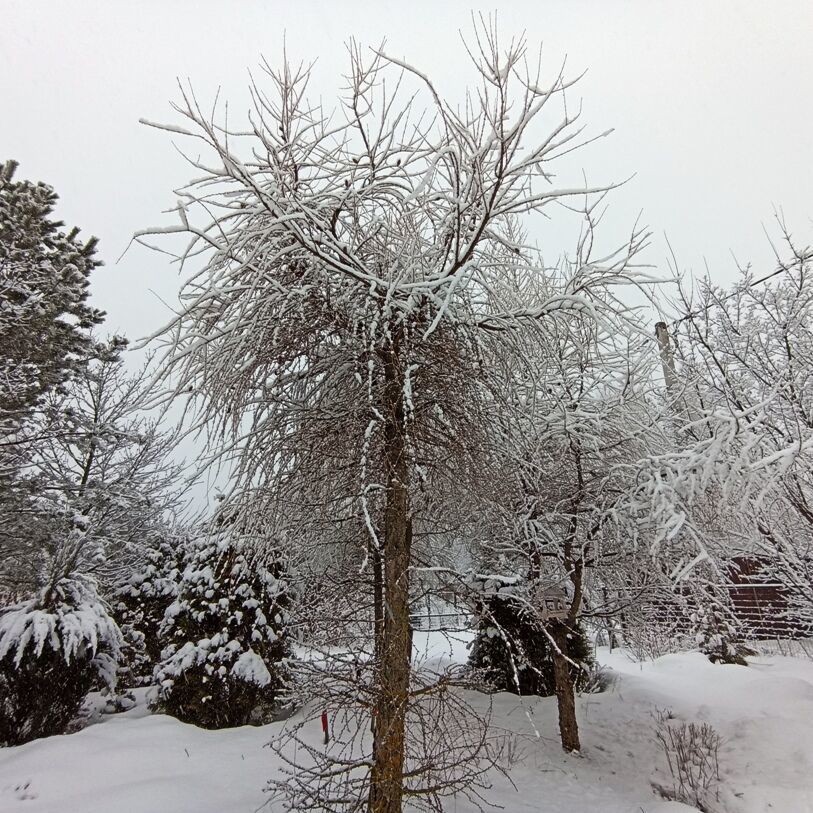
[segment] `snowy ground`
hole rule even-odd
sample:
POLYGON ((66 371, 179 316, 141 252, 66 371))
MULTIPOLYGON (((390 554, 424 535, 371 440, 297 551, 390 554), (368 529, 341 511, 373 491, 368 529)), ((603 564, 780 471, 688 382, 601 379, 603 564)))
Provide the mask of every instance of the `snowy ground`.
MULTIPOLYGON (((633 662, 623 654, 599 650, 599 659, 615 672, 614 686, 604 694, 582 696, 579 701, 583 755, 564 755, 557 742, 555 698, 523 700, 507 694, 495 697, 495 723, 514 733, 516 760, 509 773, 516 789, 502 777, 495 775, 492 799, 509 811, 550 811, 554 813, 672 813, 694 809, 659 799, 650 786, 653 779, 663 781, 665 762, 654 743, 652 711, 669 708, 678 719, 711 723, 725 739, 720 752, 722 787, 715 811, 722 813, 813 813, 813 661, 776 655, 754 658, 750 667, 714 666, 699 654, 670 655, 642 665, 633 662)), ((126 713, 106 717, 76 734, 51 738, 0 751, 0 812, 14 813, 250 813, 266 802, 262 787, 275 771, 274 757, 265 744, 283 723, 211 732, 188 726, 162 715, 149 715, 142 704, 126 713)), ((433 658, 445 652, 452 661, 466 658, 462 642, 445 645, 430 633, 425 648, 433 658)), ((472 807, 462 802, 447 809, 456 813, 470 813, 472 807)), ((487 701, 472 694, 472 703, 487 701)))

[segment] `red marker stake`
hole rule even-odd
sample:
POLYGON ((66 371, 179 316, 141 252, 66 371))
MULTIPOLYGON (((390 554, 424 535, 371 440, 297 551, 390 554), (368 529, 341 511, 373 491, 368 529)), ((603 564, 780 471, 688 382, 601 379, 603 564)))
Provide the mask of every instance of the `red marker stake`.
POLYGON ((324 743, 326 746, 329 742, 329 737, 328 716, 326 711, 323 711, 321 715, 321 720, 324 737, 324 743))

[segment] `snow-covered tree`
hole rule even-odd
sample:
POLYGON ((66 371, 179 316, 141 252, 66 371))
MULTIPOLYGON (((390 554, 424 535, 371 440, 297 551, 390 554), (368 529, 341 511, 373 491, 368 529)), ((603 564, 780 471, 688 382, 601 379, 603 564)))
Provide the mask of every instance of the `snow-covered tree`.
POLYGON ((174 447, 174 437, 140 411, 145 380, 143 373, 130 376, 124 371, 120 353, 126 343, 116 338, 104 343, 96 342, 91 356, 63 388, 46 396, 41 410, 47 429, 29 447, 29 458, 18 480, 29 486, 29 492, 17 498, 17 512, 4 513, 0 525, 0 550, 3 554, 0 583, 11 594, 31 595, 41 588, 77 573, 94 576, 107 592, 131 575, 131 566, 139 564, 143 549, 164 532, 167 513, 178 502, 180 467, 169 459, 174 447))
POLYGON ((177 587, 177 597, 166 610, 159 635, 166 645, 153 675, 158 686, 156 707, 186 722, 213 729, 261 722, 278 699, 285 686, 289 652, 287 607, 290 602, 289 586, 286 582, 281 551, 270 540, 253 538, 239 531, 232 519, 207 536, 188 543, 183 573, 177 587))
POLYGON ((32 701, 32 712, 44 716, 26 723, 21 730, 52 733, 62 730, 94 682, 104 653, 106 669, 119 653, 119 629, 109 615, 106 598, 112 598, 112 590, 129 576, 142 559, 143 549, 165 533, 166 511, 173 505, 177 467, 168 463, 172 440, 138 412, 143 378, 125 376, 119 354, 124 344, 117 338, 108 343, 93 342, 90 358, 74 369, 71 379, 41 397, 36 420, 26 426, 28 458, 15 475, 14 499, 5 500, 0 518, 0 602, 4 619, 16 625, 7 638, 9 654, 2 667, 10 688, 8 715, 12 726, 22 720, 25 692, 33 692, 42 683, 42 699, 54 707, 49 714, 32 701), (46 646, 38 639, 27 648, 25 623, 40 631, 40 620, 50 618, 55 631, 46 646), (99 652, 92 627, 74 630, 76 622, 88 623, 98 621, 99 652), (74 631, 88 638, 88 645, 73 641, 74 631), (23 644, 15 644, 13 635, 20 634, 23 644))
POLYGON ((496 292, 507 273, 546 274, 535 249, 517 240, 517 220, 545 213, 558 202, 597 190, 553 186, 553 161, 579 145, 578 116, 563 102, 568 83, 560 74, 546 85, 530 65, 522 39, 501 52, 493 26, 478 26, 471 54, 480 85, 459 106, 444 102, 427 76, 383 52, 351 46, 348 89, 335 116, 307 99, 308 70, 267 70, 270 89, 253 85, 254 107, 248 131, 206 116, 190 91, 177 108, 186 123, 164 128, 205 147, 200 157, 188 156, 199 178, 180 193, 177 226, 149 230, 140 235, 186 235, 190 243, 179 253, 183 262, 200 264, 183 288, 177 317, 159 335, 166 345, 165 374, 174 395, 192 394, 199 422, 211 430, 213 459, 232 465, 235 494, 254 494, 245 509, 295 519, 297 538, 324 551, 326 540, 308 532, 332 512, 347 554, 355 544, 361 575, 351 588, 367 590, 375 619, 368 705, 353 714, 371 714, 375 733, 366 755, 326 753, 281 790, 295 809, 323 807, 325 797, 333 799, 331 810, 399 813, 404 795, 439 810, 445 793, 466 792, 449 749, 422 758, 410 740, 406 721, 415 704, 435 702, 425 684, 412 692, 410 610, 419 540, 433 533, 421 514, 425 493, 455 450, 465 449, 468 428, 481 421, 482 336, 505 336, 536 322, 553 324, 585 311, 598 320, 616 305, 609 290, 635 273, 626 261, 641 241, 636 233, 619 257, 572 268, 548 298, 507 310, 496 292), (400 87, 411 84, 415 94, 401 102, 400 87))
MULTIPOLYGON (((537 634, 534 650, 551 654, 561 683, 557 687, 561 741, 566 750, 579 750, 572 668, 580 639, 579 620, 589 617, 593 608, 603 613, 604 593, 622 559, 630 562, 626 530, 617 510, 633 477, 635 462, 660 440, 660 406, 652 383, 653 342, 642 333, 637 311, 618 302, 598 320, 587 311, 552 324, 536 324, 491 348, 489 389, 493 401, 490 464, 475 473, 468 487, 482 494, 480 512, 487 512, 492 520, 479 546, 477 567, 487 573, 502 572, 524 587, 497 608, 503 621, 484 619, 477 645, 486 645, 494 630, 514 628, 524 636, 537 634), (544 596, 547 590, 566 596, 565 616, 544 624, 544 596), (519 613, 513 624, 503 623, 512 609, 519 613)), ((592 263, 596 248, 598 201, 585 211, 584 227, 574 251, 543 277, 517 275, 502 287, 503 296, 516 306, 549 299, 563 280, 592 263)), ((511 658, 530 642, 505 640, 494 651, 511 658)), ((631 261, 627 251, 616 256, 620 270, 631 261)), ((520 664, 502 664, 501 670, 508 675, 520 664)))
POLYGON ((76 365, 81 363, 92 344, 90 328, 101 323, 104 314, 88 304, 90 273, 101 264, 95 256, 97 239, 78 241, 79 228, 62 231, 64 223, 51 219, 58 197, 51 187, 43 183, 15 180, 16 161, 0 162, 0 441, 4 457, 16 451, 14 433, 42 396, 64 382, 76 365))
MULTIPOLYGON (((0 555, 5 571, 13 551, 23 546, 38 547, 47 536, 50 518, 35 508, 34 501, 43 495, 44 482, 31 474, 30 465, 37 444, 51 432, 50 420, 43 414, 45 397, 57 394, 75 370, 81 368, 94 343, 90 329, 101 322, 104 314, 88 305, 90 273, 100 264, 95 256, 96 240, 79 241, 77 228, 64 232, 62 223, 51 218, 58 198, 53 189, 45 184, 15 179, 16 161, 0 162, 0 555)), ((15 591, 15 586, 0 583, 0 601, 15 591)))
POLYGON ((727 291, 702 280, 691 291, 681 288, 680 309, 683 314, 673 327, 675 367, 670 395, 673 408, 674 440, 672 448, 643 460, 628 504, 641 518, 655 553, 666 546, 681 552, 674 556, 673 578, 681 582, 703 562, 708 587, 698 600, 704 617, 717 614, 714 588, 725 583, 732 556, 767 556, 774 575, 786 584, 796 617, 813 621, 811 575, 813 481, 810 476, 813 439, 811 297, 810 250, 798 250, 785 232, 787 260, 779 260, 775 271, 761 279, 745 268, 742 279, 727 291))

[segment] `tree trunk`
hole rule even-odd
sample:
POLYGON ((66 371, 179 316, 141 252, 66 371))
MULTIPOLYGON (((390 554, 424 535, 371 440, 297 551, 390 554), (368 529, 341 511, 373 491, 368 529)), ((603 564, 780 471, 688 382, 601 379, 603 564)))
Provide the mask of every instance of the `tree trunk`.
POLYGON ((567 636, 568 630, 567 626, 558 622, 553 625, 549 631, 559 650, 552 647, 554 666, 555 689, 557 698, 560 735, 563 749, 570 752, 581 750, 578 727, 575 706, 575 695, 574 686, 567 657, 569 653, 567 636))
MULTIPOLYGON (((373 565, 373 656, 374 672, 377 680, 380 673, 383 648, 384 620, 385 616, 384 607, 384 585, 383 562, 381 551, 371 538, 370 543, 370 553, 373 565)), ((375 716, 373 715, 371 722, 371 731, 375 736, 375 716)), ((374 736, 373 747, 373 763, 376 758, 376 742, 374 736)), ((379 530, 378 536, 379 540, 383 537, 379 530)))
MULTIPOLYGON (((575 626, 583 597, 584 549, 575 558, 573 554, 574 544, 578 527, 578 500, 573 505, 573 513, 568 534, 565 540, 563 563, 573 586, 573 594, 567 616, 567 623, 556 621, 549 630, 556 645, 553 649, 555 692, 557 696, 560 736, 563 749, 569 752, 580 751, 580 744, 578 726, 576 715, 574 681, 570 670, 568 632, 575 626)), ((582 470, 580 452, 577 448, 576 461, 580 494, 582 493, 584 480, 582 470)))
POLYGON ((370 544, 370 554, 372 562, 373 586, 373 610, 374 662, 377 669, 379 667, 383 646, 384 606, 384 580, 382 556, 380 551, 371 539, 370 544))
POLYGON ((385 423, 384 432, 387 491, 384 521, 383 558, 384 586, 384 619, 374 712, 373 761, 369 799, 369 813, 401 813, 402 807, 406 712, 409 690, 411 650, 409 614, 409 575, 411 538, 409 513, 408 468, 403 400, 403 374, 398 364, 398 334, 393 337, 392 351, 384 357, 385 385, 384 391, 385 423))

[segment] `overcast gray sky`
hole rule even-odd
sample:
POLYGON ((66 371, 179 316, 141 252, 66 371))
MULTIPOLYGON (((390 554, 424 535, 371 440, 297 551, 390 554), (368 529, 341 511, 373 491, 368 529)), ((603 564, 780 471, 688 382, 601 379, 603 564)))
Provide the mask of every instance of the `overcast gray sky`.
MULTIPOLYGON (((470 4, 455 2, 315 2, 168 0, 89 0, 53 1, 1 0, 0 7, 0 158, 13 157, 21 162, 20 176, 50 182, 61 195, 60 217, 101 238, 101 254, 107 265, 92 282, 96 303, 110 312, 108 327, 134 337, 152 332, 167 316, 157 297, 171 299, 179 286, 177 276, 160 256, 137 247, 116 263, 134 230, 161 222, 160 212, 174 203, 172 189, 191 175, 166 135, 138 124, 139 117, 172 122, 169 100, 177 98, 176 77, 190 78, 202 99, 209 99, 219 84, 234 114, 246 105, 247 72, 264 55, 272 65, 280 61, 284 34, 291 58, 318 59, 313 87, 327 101, 336 94, 345 58, 343 43, 351 34, 371 45, 387 38, 387 51, 423 69, 446 95, 458 99, 471 76, 457 31, 470 26, 470 4)), ((570 73, 588 72, 573 94, 584 101, 584 117, 594 133, 612 127, 615 134, 580 154, 591 181, 613 181, 637 173, 627 186, 614 194, 610 228, 622 235, 640 212, 655 235, 648 261, 660 265, 667 255, 662 234, 667 233, 683 268, 702 273, 705 261, 721 283, 734 277, 732 254, 769 271, 772 257, 761 228, 771 223, 774 206, 781 207, 802 242, 809 242, 813 209, 813 111, 813 1, 762 2, 552 1, 494 3, 503 35, 525 31, 531 43, 543 41, 549 70, 554 73, 565 54, 570 73)))

